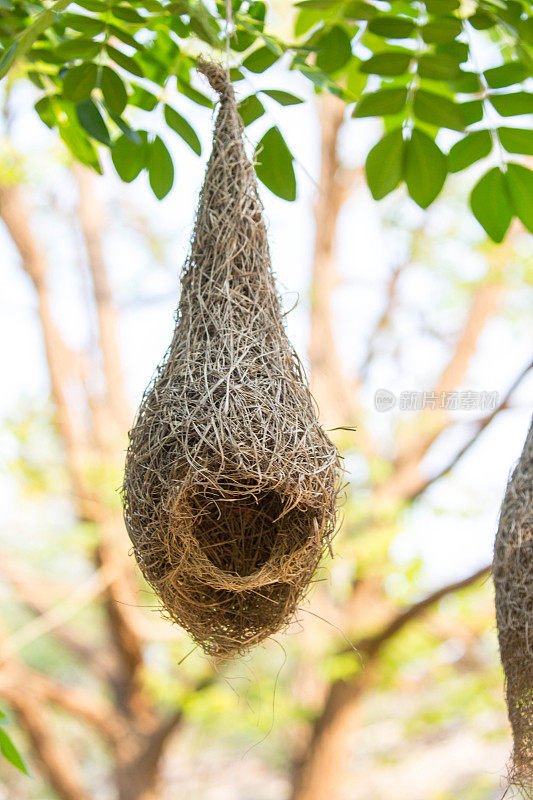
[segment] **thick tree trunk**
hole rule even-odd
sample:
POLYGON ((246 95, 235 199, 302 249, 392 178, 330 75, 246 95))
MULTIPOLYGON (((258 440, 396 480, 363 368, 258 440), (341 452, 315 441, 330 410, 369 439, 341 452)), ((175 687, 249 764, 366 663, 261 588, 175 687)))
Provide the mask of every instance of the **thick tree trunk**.
POLYGON ((364 679, 357 682, 336 681, 330 686, 323 710, 313 729, 312 736, 303 761, 296 767, 291 800, 335 800, 339 797, 346 782, 347 764, 347 744, 352 742, 356 731, 359 726, 359 700, 370 677, 370 673, 364 673, 364 679))

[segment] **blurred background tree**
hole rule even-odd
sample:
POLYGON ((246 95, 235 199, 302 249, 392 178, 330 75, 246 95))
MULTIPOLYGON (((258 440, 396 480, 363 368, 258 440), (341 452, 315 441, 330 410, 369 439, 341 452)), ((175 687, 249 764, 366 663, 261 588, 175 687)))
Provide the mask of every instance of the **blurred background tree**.
MULTIPOLYGON (((51 133, 43 137, 26 110, 38 91, 14 74, 4 98, 4 140, 0 185, 5 278, 6 396, 2 439, 7 448, 1 564, 4 637, 0 653, 0 694, 14 723, 8 730, 36 778, 32 781, 2 762, 5 798, 118 798, 122 800, 179 797, 321 800, 327 797, 497 798, 509 748, 488 567, 499 498, 526 431, 531 382, 531 241, 521 221, 515 219, 502 246, 491 245, 464 212, 465 194, 487 165, 448 181, 439 201, 425 214, 400 192, 376 206, 365 187, 362 162, 379 129, 347 118, 345 98, 323 92, 314 102, 281 109, 272 96, 252 124, 284 131, 304 195, 293 207, 266 195, 276 268, 283 283, 305 295, 287 324, 301 350, 308 341, 309 375, 324 423, 344 452, 348 482, 335 559, 325 565, 293 631, 234 664, 212 665, 181 633, 154 613, 157 604, 129 557, 118 498, 126 431, 142 388, 168 341, 176 300, 176 264, 184 254, 202 169, 181 149, 169 147, 186 178, 159 208, 148 194, 170 170, 147 167, 135 195, 108 175, 99 182, 88 168, 75 163, 51 133), (301 136, 304 128, 317 145, 316 187, 300 166, 314 158, 301 136), (34 337, 25 340, 31 304, 38 319, 34 337), (378 397, 392 397, 396 405, 383 414, 378 397), (314 199, 315 245, 308 239, 314 199), (42 353, 49 377, 40 376, 42 353)), ((271 80, 294 98, 310 94, 305 78, 273 63, 272 78, 257 71, 258 86, 271 80)), ((201 113, 192 80, 187 101, 199 141, 209 139, 209 112, 201 113)), ((105 168, 121 162, 122 132, 101 158, 105 168)), ((333 24, 332 46, 322 45, 322 59, 343 49, 333 24)), ((63 142, 82 124, 65 116, 63 142)), ((328 16, 308 7, 304 11, 321 28, 328 16)), ((166 86, 166 104, 174 103, 184 88, 166 86)), ((52 81, 66 81, 66 76, 51 67, 52 81)))

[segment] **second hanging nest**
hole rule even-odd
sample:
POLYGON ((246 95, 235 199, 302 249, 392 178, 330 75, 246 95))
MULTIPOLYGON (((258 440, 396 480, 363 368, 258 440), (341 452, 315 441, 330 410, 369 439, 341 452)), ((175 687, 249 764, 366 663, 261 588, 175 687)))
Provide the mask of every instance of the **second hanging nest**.
POLYGON ((494 553, 493 573, 499 645, 506 678, 506 695, 509 717, 512 727, 514 744, 510 778, 512 784, 524 788, 527 797, 533 796, 533 419, 522 454, 508 483, 502 506, 494 553))
POLYGON ((140 568, 161 599, 168 616, 185 628, 207 653, 222 656, 240 653, 279 630, 291 619, 334 532, 339 459, 336 448, 320 427, 302 367, 286 335, 273 274, 254 169, 246 156, 242 139, 243 127, 227 75, 220 66, 204 63, 198 65, 220 97, 212 151, 200 198, 191 248, 182 276, 182 291, 174 337, 154 380, 144 396, 130 437, 123 492, 125 522, 140 568))

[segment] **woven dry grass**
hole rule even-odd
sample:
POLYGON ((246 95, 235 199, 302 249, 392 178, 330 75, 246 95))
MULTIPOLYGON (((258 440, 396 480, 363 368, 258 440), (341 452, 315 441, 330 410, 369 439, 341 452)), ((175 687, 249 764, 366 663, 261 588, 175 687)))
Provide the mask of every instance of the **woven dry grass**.
POLYGON ((173 339, 150 387, 146 391, 130 436, 123 491, 125 521, 141 571, 160 597, 167 615, 188 631, 207 653, 219 656, 241 653, 289 623, 334 532, 339 457, 336 449, 320 427, 300 363, 285 333, 254 171, 243 146, 243 129, 227 73, 218 65, 203 63, 198 65, 220 97, 211 154, 200 199, 190 253, 182 274, 182 289, 173 339))
POLYGON ((495 588, 498 633, 501 657, 506 677, 506 690, 508 711, 513 733, 514 746, 510 777, 511 783, 524 789, 529 797, 533 796, 533 421, 521 457, 509 481, 503 502, 495 546, 493 573, 495 588))

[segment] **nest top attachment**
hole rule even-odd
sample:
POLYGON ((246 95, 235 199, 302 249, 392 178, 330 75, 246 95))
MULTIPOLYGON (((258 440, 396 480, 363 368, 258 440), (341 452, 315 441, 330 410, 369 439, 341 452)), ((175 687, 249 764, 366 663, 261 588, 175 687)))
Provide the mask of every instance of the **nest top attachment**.
POLYGON ((213 90, 220 95, 221 99, 225 98, 231 100, 235 101, 233 87, 228 72, 222 65, 214 62, 207 61, 200 57, 197 61, 197 70, 207 78, 213 90))
POLYGON ((334 532, 339 459, 337 450, 320 427, 302 367, 286 335, 273 274, 255 173, 242 145, 243 128, 228 75, 221 66, 200 61, 199 68, 220 96, 211 153, 200 197, 190 252, 181 276, 182 289, 172 342, 143 398, 130 436, 123 491, 125 521, 141 571, 160 597, 167 616, 185 628, 209 655, 228 656, 243 652, 288 625, 311 581, 321 556, 334 532))

